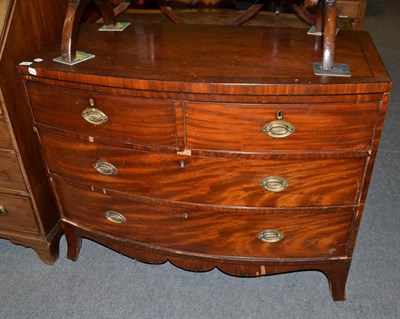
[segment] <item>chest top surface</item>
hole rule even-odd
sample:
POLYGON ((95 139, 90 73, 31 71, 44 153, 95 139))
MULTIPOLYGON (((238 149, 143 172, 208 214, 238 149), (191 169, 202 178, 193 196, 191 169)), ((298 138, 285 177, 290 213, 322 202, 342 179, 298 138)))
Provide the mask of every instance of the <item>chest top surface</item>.
MULTIPOLYGON (((65 65, 53 61, 60 53, 59 46, 39 56, 45 61, 31 65, 37 76, 69 81, 127 88, 199 93, 270 94, 339 94, 384 92, 390 89, 390 79, 367 32, 339 31, 336 42, 335 59, 337 63, 348 63, 352 74, 351 78, 316 76, 313 72, 312 63, 321 61, 321 37, 307 35, 304 29, 235 26, 197 25, 133 24, 122 32, 98 32, 99 25, 82 25, 76 49, 96 55, 94 58, 73 66, 65 65), (276 92, 279 84, 281 92, 276 92)), ((21 72, 29 75, 27 67, 20 67, 21 72)))

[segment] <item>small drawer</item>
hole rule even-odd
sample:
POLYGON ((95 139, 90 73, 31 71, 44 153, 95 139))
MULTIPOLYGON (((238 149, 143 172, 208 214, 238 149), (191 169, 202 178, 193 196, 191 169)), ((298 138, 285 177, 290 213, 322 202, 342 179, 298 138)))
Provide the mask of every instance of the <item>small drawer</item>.
POLYGON ((89 187, 85 188, 56 178, 54 183, 57 196, 61 205, 63 219, 77 225, 91 229, 99 236, 99 232, 127 241, 149 244, 164 249, 179 251, 183 255, 187 253, 193 254, 210 255, 221 257, 287 258, 333 257, 345 255, 353 218, 353 211, 309 214, 305 213, 291 213, 279 212, 267 214, 243 213, 234 213, 211 211, 191 210, 134 202, 91 191, 89 187))
POLYGON ((186 139, 188 148, 193 149, 253 152, 302 152, 343 151, 363 149, 370 149, 379 103, 337 104, 280 105, 216 104, 185 102, 186 139))
POLYGON ((0 164, 1 162, 0 171, 0 188, 3 188, 16 190, 25 191, 26 189, 25 185, 20 168, 18 164, 17 158, 8 156, 4 156, 0 154, 0 164))
POLYGON ((133 143, 169 146, 177 146, 176 133, 175 104, 172 100, 150 99, 102 94, 79 90, 47 86, 28 82, 27 87, 29 94, 31 106, 33 110, 35 121, 54 127, 98 137, 104 137, 133 143))
POLYGON ((7 124, 4 119, 1 119, 0 117, 0 151, 1 149, 5 150, 9 150, 13 149, 13 146, 11 138, 7 124))
POLYGON ((263 207, 276 207, 356 205, 362 183, 366 158, 315 160, 256 160, 203 157, 188 157, 171 154, 160 154, 134 151, 121 148, 111 147, 76 141, 42 133, 41 138, 47 163, 51 172, 90 185, 167 200, 216 205, 263 207))
POLYGON ((0 233, 2 228, 7 230, 11 229, 15 229, 34 233, 38 233, 38 229, 34 219, 34 213, 30 203, 30 200, 27 198, 19 196, 8 195, 0 193, 0 233))

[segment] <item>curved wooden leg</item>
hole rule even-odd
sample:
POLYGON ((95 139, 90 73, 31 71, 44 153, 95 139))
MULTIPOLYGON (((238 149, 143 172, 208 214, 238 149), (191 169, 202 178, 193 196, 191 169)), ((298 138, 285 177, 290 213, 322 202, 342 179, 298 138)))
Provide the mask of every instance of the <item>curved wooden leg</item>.
POLYGON ((298 17, 309 25, 311 26, 315 24, 315 17, 302 5, 292 4, 292 7, 296 13, 298 17))
POLYGON ((160 8, 161 12, 167 16, 173 23, 178 24, 183 24, 185 23, 183 19, 175 13, 175 12, 170 5, 166 0, 157 0, 157 2, 160 8))
POLYGON ((331 294, 334 301, 343 301, 346 299, 345 288, 346 283, 350 267, 350 263, 339 263, 333 264, 328 265, 324 268, 322 270, 328 278, 331 294))
POLYGON ((249 20, 257 14, 261 9, 263 5, 255 3, 246 10, 242 12, 239 16, 233 19, 226 24, 230 25, 239 25, 249 20))
POLYGON ((315 26, 315 32, 316 32, 322 33, 323 25, 323 10, 324 0, 319 0, 317 4, 317 9, 316 7, 315 15, 311 14, 304 6, 305 5, 292 4, 292 7, 296 13, 299 18, 308 24, 312 26, 315 26))
POLYGON ((70 0, 67 10, 62 33, 61 54, 61 58, 63 62, 70 63, 76 58, 76 47, 78 31, 79 27, 80 19, 86 7, 93 1, 99 8, 101 12, 106 25, 107 26, 111 26, 115 24, 115 19, 113 11, 110 0, 70 0))
MULTIPOLYGON (((123 0, 118 6, 113 9, 114 15, 114 17, 116 17, 118 16, 126 10, 129 6, 131 2, 128 0, 123 0)), ((104 18, 102 17, 95 22, 97 23, 104 23, 104 18)))
POLYGON ((68 249, 67 250, 67 258, 73 261, 76 261, 79 256, 79 254, 82 242, 82 238, 76 234, 76 232, 73 227, 66 223, 63 224, 64 228, 64 231, 67 242, 68 249))

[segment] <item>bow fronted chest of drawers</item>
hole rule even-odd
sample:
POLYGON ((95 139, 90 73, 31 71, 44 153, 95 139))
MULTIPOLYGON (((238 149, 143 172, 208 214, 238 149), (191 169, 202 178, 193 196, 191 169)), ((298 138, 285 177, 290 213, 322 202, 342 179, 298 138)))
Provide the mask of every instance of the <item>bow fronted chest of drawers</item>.
POLYGON ((83 236, 139 260, 151 263, 170 262, 186 270, 205 271, 217 267, 224 272, 238 276, 258 276, 302 270, 320 270, 328 276, 334 300, 345 299, 345 286, 381 133, 391 83, 367 32, 340 32, 337 38, 336 60, 350 64, 351 78, 315 76, 311 64, 320 59, 320 37, 306 35, 303 29, 286 29, 188 25, 134 24, 121 33, 99 32, 94 25, 83 25, 78 44, 78 49, 95 54, 94 58, 73 66, 53 62, 53 58, 59 55, 58 48, 41 54, 44 61, 27 67, 20 66, 29 102, 53 189, 59 207, 68 244, 68 258, 76 260, 83 236))

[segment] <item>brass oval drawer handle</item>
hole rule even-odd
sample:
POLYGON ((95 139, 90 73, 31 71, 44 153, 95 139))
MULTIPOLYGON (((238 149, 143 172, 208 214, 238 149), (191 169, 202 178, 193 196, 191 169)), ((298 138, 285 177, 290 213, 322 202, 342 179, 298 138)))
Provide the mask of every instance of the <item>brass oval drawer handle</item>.
POLYGON ((295 128, 294 125, 287 121, 281 120, 276 120, 266 123, 262 129, 264 133, 271 137, 276 138, 284 138, 290 135, 294 132, 295 132, 295 128))
POLYGON ((289 183, 285 178, 278 176, 269 176, 260 181, 260 186, 262 187, 266 190, 272 192, 280 192, 285 190, 289 187, 289 183))
POLYGON ((7 213, 7 211, 4 206, 0 205, 0 217, 6 215, 7 213))
POLYGON ((86 109, 82 111, 82 117, 88 122, 95 125, 101 125, 107 122, 108 118, 107 115, 100 110, 96 108, 86 108, 86 109))
POLYGON ((116 175, 118 171, 116 167, 110 163, 105 161, 97 161, 93 164, 93 168, 99 173, 103 175, 116 175))
POLYGON ((257 234, 257 238, 262 241, 265 242, 270 243, 274 243, 279 241, 285 237, 285 235, 281 232, 277 230, 271 229, 266 229, 268 230, 264 230, 257 234))
POLYGON ((111 222, 119 224, 126 222, 126 217, 120 213, 115 211, 109 210, 110 211, 106 211, 105 214, 106 219, 110 221, 111 222))

